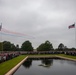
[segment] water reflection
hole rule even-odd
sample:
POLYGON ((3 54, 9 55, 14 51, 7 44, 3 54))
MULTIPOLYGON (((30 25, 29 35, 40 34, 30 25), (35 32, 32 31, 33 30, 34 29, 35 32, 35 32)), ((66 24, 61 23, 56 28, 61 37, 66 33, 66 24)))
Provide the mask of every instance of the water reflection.
POLYGON ((29 59, 22 64, 24 65, 21 65, 19 69, 13 74, 15 75, 76 75, 76 62, 72 61, 65 60, 61 59, 47 59, 43 58, 45 59, 29 59))
POLYGON ((53 59, 44 59, 40 61, 43 63, 38 66, 41 66, 47 68, 51 68, 49 67, 53 65, 53 59))
POLYGON ((23 66, 26 68, 30 68, 32 64, 32 60, 28 59, 23 63, 23 66))
POLYGON ((71 62, 69 59, 69 63, 67 60, 68 64, 76 66, 76 62, 75 61, 71 62))
MULTIPOLYGON (((32 65, 32 61, 33 61, 37 60, 35 61, 40 60, 41 62, 41 63, 37 65, 40 66, 47 68, 50 68, 53 64, 53 59, 45 59, 47 58, 41 59, 39 59, 35 58, 37 59, 30 58, 26 60, 22 65, 26 68, 30 68, 32 65)), ((58 61, 62 64, 67 63, 71 65, 75 65, 76 67, 76 62, 73 61, 73 62, 69 60, 67 61, 65 61, 62 59, 58 61), (69 61, 69 62, 68 63, 68 61, 69 61)))
POLYGON ((32 61, 35 60, 40 60, 42 62, 37 66, 41 66, 47 68, 51 68, 49 67, 53 65, 53 59, 45 59, 47 58, 43 59, 32 59, 30 58, 26 60, 23 64, 24 67, 26 68, 30 68, 32 65, 32 61))
POLYGON ((75 65, 76 67, 76 61, 66 60, 67 59, 62 59, 57 61, 60 61, 58 62, 62 64, 66 63, 70 65, 75 65))

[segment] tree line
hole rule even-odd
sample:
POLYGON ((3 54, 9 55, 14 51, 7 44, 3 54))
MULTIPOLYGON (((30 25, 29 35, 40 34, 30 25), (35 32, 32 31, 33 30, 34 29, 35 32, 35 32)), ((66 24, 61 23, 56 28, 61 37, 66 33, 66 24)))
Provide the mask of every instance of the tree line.
MULTIPOLYGON (((12 43, 8 41, 6 41, 0 42, 0 51, 33 51, 34 49, 31 42, 28 40, 24 42, 23 42, 21 46, 21 47, 20 49, 18 43, 16 46, 12 43)), ((52 43, 51 42, 47 40, 48 41, 46 41, 38 46, 36 50, 39 51, 47 51, 58 50, 62 51, 60 50, 75 50, 75 48, 69 48, 71 49, 67 48, 68 47, 63 45, 65 44, 61 43, 59 44, 57 49, 54 49, 52 43)))

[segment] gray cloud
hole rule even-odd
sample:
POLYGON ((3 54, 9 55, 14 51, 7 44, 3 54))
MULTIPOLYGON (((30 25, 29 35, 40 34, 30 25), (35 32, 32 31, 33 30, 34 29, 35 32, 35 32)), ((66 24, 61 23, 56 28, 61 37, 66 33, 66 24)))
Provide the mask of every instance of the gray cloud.
POLYGON ((47 40, 48 40, 53 43, 55 49, 59 44, 59 43, 63 43, 65 45, 69 47, 75 47, 75 33, 74 29, 68 29, 68 26, 74 23, 76 18, 76 14, 75 16, 76 11, 75 6, 76 8, 76 0, 0 0, 0 22, 4 23, 3 24, 3 28, 6 28, 8 30, 22 33, 26 34, 25 38, 17 37, 15 37, 3 35, 3 40, 7 40, 11 41, 16 44, 17 43, 19 43, 21 45, 24 41, 29 40, 33 43, 33 45, 35 48, 39 46, 39 45, 47 40), (31 37, 36 37, 34 38, 31 37))

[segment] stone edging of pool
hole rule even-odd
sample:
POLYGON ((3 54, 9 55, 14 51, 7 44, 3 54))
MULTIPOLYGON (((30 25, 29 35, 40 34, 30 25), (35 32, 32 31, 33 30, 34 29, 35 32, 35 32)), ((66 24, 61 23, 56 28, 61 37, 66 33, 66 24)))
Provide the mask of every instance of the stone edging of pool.
POLYGON ((76 61, 76 59, 73 59, 65 57, 54 55, 56 56, 28 56, 25 58, 13 68, 8 72, 4 75, 10 75, 14 74, 17 69, 22 65, 25 60, 27 60, 27 58, 55 58, 55 57, 68 60, 75 61, 76 61))
POLYGON ((75 61, 76 61, 76 59, 69 58, 61 56, 54 55, 56 56, 56 57, 68 60, 75 61))
POLYGON ((28 56, 25 58, 13 68, 11 70, 4 75, 12 75, 22 64, 26 59, 27 61, 28 56))

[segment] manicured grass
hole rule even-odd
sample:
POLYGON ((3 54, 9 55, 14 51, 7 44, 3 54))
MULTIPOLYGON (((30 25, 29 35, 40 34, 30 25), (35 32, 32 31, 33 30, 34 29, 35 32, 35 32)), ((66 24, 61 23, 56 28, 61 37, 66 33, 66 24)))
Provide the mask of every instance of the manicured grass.
POLYGON ((35 56, 33 57, 38 56, 49 56, 47 57, 52 56, 56 56, 54 55, 65 57, 69 58, 76 59, 76 56, 67 55, 63 54, 37 54, 35 55, 26 55, 29 56, 35 56))
POLYGON ((16 65, 23 59, 27 56, 23 55, 20 55, 22 56, 19 56, 10 60, 6 61, 7 62, 0 63, 0 75, 4 75, 6 73, 16 65))
POLYGON ((48 56, 48 57, 51 56, 57 56, 55 55, 65 57, 67 58, 76 59, 76 56, 67 55, 63 54, 41 54, 43 55, 40 54, 38 55, 27 55, 30 56, 35 56, 33 57, 38 56, 45 56, 43 57, 48 56))
POLYGON ((32 57, 37 56, 45 56, 43 57, 47 56, 49 57, 50 56, 55 56, 57 54, 37 54, 35 55, 26 55, 29 56, 34 56, 32 57))

